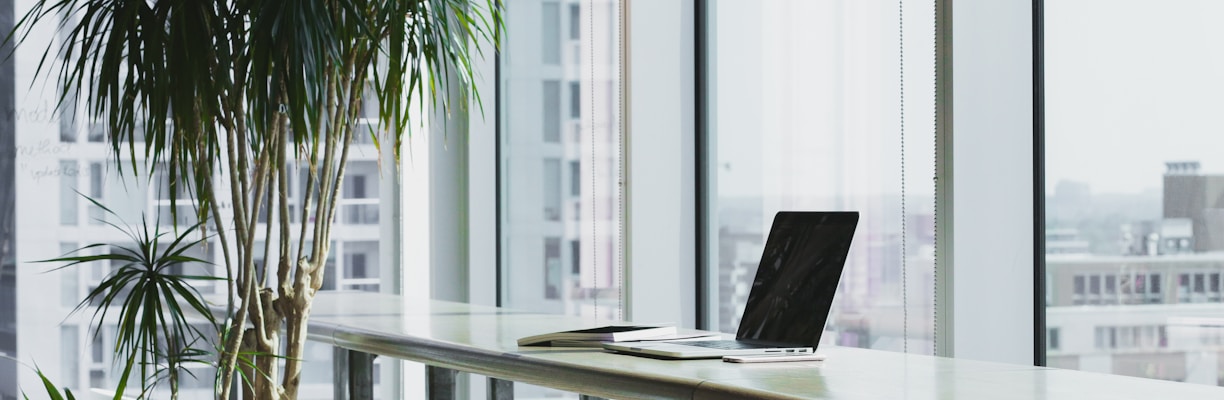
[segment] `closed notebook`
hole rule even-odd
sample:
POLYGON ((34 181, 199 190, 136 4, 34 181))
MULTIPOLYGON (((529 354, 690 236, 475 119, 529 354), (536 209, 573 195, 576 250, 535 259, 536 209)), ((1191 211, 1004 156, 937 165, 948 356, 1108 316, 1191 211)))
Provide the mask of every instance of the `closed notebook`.
POLYGON ((639 343, 647 343, 663 341, 673 342, 707 340, 717 340, 722 339, 722 334, 714 333, 695 331, 685 333, 681 333, 635 339, 615 341, 601 340, 590 341, 584 340, 553 340, 547 344, 552 347, 579 347, 602 348, 605 343, 615 342, 616 343, 626 343, 630 342, 639 343))
POLYGON ((578 341, 589 342, 614 342, 640 340, 653 337, 675 335, 677 331, 674 326, 604 326, 595 328, 548 333, 521 338, 517 342, 519 346, 542 346, 551 345, 553 341, 570 342, 578 341))

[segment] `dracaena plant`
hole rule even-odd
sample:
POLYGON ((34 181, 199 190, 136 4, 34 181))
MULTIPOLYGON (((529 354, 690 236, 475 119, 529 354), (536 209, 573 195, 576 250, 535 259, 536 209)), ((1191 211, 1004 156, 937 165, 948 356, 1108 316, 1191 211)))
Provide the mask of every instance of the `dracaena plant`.
MULTIPOLYGON (((138 373, 141 397, 146 397, 159 382, 168 382, 173 398, 177 396, 183 365, 190 363, 207 363, 203 356, 209 353, 197 344, 204 343, 216 322, 202 295, 192 283, 196 281, 210 281, 222 279, 209 275, 188 275, 175 268, 191 263, 206 264, 210 262, 188 255, 208 239, 196 233, 199 223, 175 233, 167 230, 156 220, 151 224, 144 217, 140 226, 121 226, 107 219, 100 221, 125 234, 128 244, 99 243, 86 246, 62 257, 43 261, 65 264, 54 270, 95 263, 109 263, 111 270, 85 297, 72 312, 93 308, 91 323, 95 335, 100 335, 106 325, 113 322, 115 326, 115 364, 123 367, 115 397, 120 399, 133 372, 138 373), (202 322, 209 328, 201 329, 191 319, 202 322)), ((113 211, 94 200, 86 198, 114 219, 122 221, 113 211)))
POLYGON ((495 45, 501 27, 496 0, 40 0, 17 23, 10 37, 21 42, 36 24, 58 23, 63 43, 45 52, 37 73, 56 77, 59 98, 82 99, 85 117, 103 123, 117 165, 130 175, 148 174, 159 164, 168 178, 173 210, 178 192, 190 195, 197 218, 216 235, 230 279, 227 313, 218 360, 218 399, 230 399, 236 368, 250 361, 247 392, 262 399, 297 398, 307 323, 313 298, 321 286, 329 250, 331 228, 353 137, 369 134, 376 145, 393 145, 395 157, 410 129, 421 126, 414 117, 434 108, 449 112, 466 104, 476 94, 471 63, 486 43, 495 45), (305 199, 290 209, 288 178, 297 165, 306 166, 305 199), (377 129, 358 128, 366 98, 376 98, 377 129))
MULTIPOLYGON (((60 389, 45 375, 41 369, 36 368, 34 369, 42 384, 48 399, 54 400, 76 400, 75 395, 67 388, 60 389)), ((23 399, 30 400, 29 395, 23 392, 23 399)))

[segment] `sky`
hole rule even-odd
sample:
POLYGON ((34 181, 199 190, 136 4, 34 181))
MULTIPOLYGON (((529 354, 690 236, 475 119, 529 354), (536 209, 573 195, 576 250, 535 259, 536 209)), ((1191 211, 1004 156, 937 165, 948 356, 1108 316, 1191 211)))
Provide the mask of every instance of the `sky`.
POLYGON ((1200 161, 1204 172, 1224 174, 1224 72, 1224 9, 1224 0, 1162 0, 1158 2, 1129 0, 1059 0, 1045 2, 1046 173, 1047 190, 1052 190, 1061 179, 1087 183, 1094 193, 1136 193, 1160 187, 1166 161, 1200 161))
MULTIPOLYGON (((1224 0, 1161 0, 1156 8, 1150 0, 1058 0, 1045 3, 1046 175, 1048 193, 1061 181, 1088 183, 1094 193, 1134 194, 1159 189, 1167 161, 1199 161, 1206 173, 1224 173, 1224 39, 1224 0)), ((841 2, 841 8, 828 9, 837 2, 763 2, 718 1, 714 24, 712 57, 719 61, 712 91, 722 194, 744 195, 781 190, 759 180, 777 168, 767 155, 780 152, 770 138, 817 134, 799 129, 840 106, 845 120, 879 120, 871 129, 842 128, 846 134, 879 136, 878 150, 889 155, 873 165, 882 177, 901 167, 896 164, 896 21, 872 16, 895 13, 896 2, 868 1, 841 2), (841 76, 842 87, 835 87, 807 76, 841 76), (774 108, 782 99, 798 105, 782 112, 774 108), (830 18, 804 17, 805 24, 788 21, 795 14, 830 18), (778 126, 778 120, 793 119, 795 124, 778 126), (793 91, 807 94, 785 99, 793 91), (839 63, 851 70, 834 70, 839 63), (839 27, 836 20, 851 22, 839 27)), ((933 80, 925 78, 933 74, 932 20, 918 8, 930 6, 926 1, 906 1, 906 86, 907 172, 911 192, 931 192, 925 169, 933 168, 933 144, 919 142, 932 140, 933 80)), ((782 142, 782 149, 823 158, 828 153, 795 149, 782 142)), ((891 188, 895 183, 882 182, 870 187, 891 188)), ((827 135, 831 125, 815 129, 827 135)))

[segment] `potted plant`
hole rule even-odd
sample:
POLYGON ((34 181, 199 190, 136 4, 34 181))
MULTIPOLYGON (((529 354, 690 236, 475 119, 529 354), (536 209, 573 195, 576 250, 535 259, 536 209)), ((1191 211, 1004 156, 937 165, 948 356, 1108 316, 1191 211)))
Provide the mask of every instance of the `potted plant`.
POLYGON ((221 247, 229 290, 217 357, 217 399, 230 399, 242 355, 248 355, 252 373, 245 374, 244 392, 256 399, 296 399, 300 382, 307 321, 326 266, 332 225, 353 137, 368 134, 375 144, 395 146, 395 158, 405 136, 420 123, 413 116, 432 106, 449 112, 466 106, 469 96, 478 96, 470 63, 482 50, 468 43, 496 43, 501 24, 498 0, 146 0, 39 0, 18 22, 9 39, 21 41, 38 22, 63 20, 64 40, 58 53, 47 50, 37 73, 56 75, 59 100, 83 98, 86 117, 104 123, 115 162, 129 176, 151 175, 157 165, 168 178, 172 210, 180 192, 192 197, 196 216, 221 247), (299 165, 306 166, 305 200, 290 210, 288 176, 299 165), (379 120, 377 128, 363 129, 357 124, 366 106, 379 120))

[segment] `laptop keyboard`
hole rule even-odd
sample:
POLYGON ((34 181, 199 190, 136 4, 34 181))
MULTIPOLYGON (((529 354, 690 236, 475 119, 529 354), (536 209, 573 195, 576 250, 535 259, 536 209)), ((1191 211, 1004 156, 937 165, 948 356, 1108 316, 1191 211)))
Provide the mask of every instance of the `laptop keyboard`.
POLYGON ((690 341, 678 342, 675 344, 680 344, 708 348, 727 350, 749 349, 770 348, 774 348, 778 346, 755 344, 741 341, 729 340, 718 340, 716 341, 690 341))

